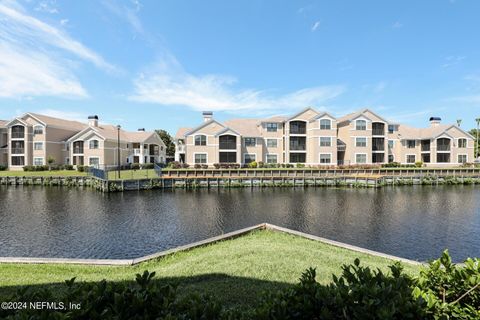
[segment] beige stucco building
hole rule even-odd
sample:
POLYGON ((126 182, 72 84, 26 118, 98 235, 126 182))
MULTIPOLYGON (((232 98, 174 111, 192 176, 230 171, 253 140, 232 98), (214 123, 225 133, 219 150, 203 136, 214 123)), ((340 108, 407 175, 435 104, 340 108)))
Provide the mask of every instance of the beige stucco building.
POLYGON ((474 161, 474 138, 456 125, 442 125, 439 118, 432 117, 427 128, 414 128, 401 124, 390 122, 370 110, 366 109, 337 118, 326 112, 319 112, 312 108, 307 108, 290 117, 275 117, 264 119, 233 119, 222 123, 215 120, 212 112, 203 112, 204 122, 194 128, 180 128, 175 137, 176 152, 174 160, 191 164, 239 163, 244 166, 252 161, 270 163, 303 163, 307 165, 336 165, 381 164, 392 162, 398 162, 404 164, 413 164, 420 161, 429 166, 451 166, 474 161))
POLYGON ((147 132, 141 128, 138 132, 129 132, 111 125, 99 124, 97 116, 91 116, 85 123, 57 118, 34 113, 27 113, 8 122, 0 122, 0 164, 5 163, 10 170, 19 170, 28 165, 45 165, 50 158, 54 160, 54 164, 65 164, 95 166, 100 167, 104 166, 127 165, 133 163, 164 163, 166 158, 166 146, 156 132, 147 132), (118 156, 120 149, 120 159, 118 156))

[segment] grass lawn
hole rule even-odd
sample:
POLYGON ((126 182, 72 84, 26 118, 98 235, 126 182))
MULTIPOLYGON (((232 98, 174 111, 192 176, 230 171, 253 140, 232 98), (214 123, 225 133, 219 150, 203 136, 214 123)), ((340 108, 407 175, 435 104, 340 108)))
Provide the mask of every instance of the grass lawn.
MULTIPOLYGON (((134 179, 153 178, 158 178, 158 176, 155 171, 154 169, 139 169, 137 170, 121 170, 120 180, 134 179)), ((118 172, 116 171, 109 171, 108 174, 108 179, 111 180, 117 180, 118 178, 118 172)))
POLYGON ((23 177, 24 176, 28 177, 33 176, 84 176, 87 174, 84 172, 80 172, 76 170, 66 170, 44 171, 25 171, 21 170, 23 171, 0 171, 0 176, 19 176, 23 177))
MULTIPOLYGON (((21 286, 28 285, 52 286, 76 276, 78 281, 97 281, 104 279, 115 281, 132 281, 136 273, 140 273, 146 270, 155 271, 157 281, 170 281, 178 284, 180 293, 194 291, 212 294, 229 306, 236 307, 250 306, 256 303, 262 292, 286 288, 297 282, 302 272, 309 267, 315 267, 317 271, 317 280, 325 284, 330 282, 333 274, 340 274, 342 264, 351 264, 357 256, 364 264, 387 271, 392 261, 387 259, 364 254, 291 235, 273 231, 264 230, 252 232, 241 237, 178 253, 134 266, 92 266, 49 264, 0 264, 0 297, 21 286)), ((406 272, 413 275, 418 272, 419 266, 404 264, 406 272)))

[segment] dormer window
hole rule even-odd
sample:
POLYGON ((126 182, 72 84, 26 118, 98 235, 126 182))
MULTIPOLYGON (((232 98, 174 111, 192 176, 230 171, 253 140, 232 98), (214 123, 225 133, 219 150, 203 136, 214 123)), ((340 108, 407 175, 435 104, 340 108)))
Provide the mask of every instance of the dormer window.
POLYGON ((320 129, 323 130, 331 130, 331 120, 329 119, 321 119, 320 122, 320 129))
POLYGON ((35 125, 37 126, 34 126, 33 130, 34 135, 39 135, 43 134, 43 126, 39 125, 35 125))
POLYGON ((356 130, 358 130, 362 131, 366 130, 367 126, 367 124, 366 120, 356 120, 356 130))
POLYGON ((98 149, 99 147, 99 141, 97 140, 90 140, 89 143, 89 149, 98 149))
POLYGON ((198 135, 196 136, 195 137, 195 145, 198 146, 206 146, 207 139, 205 135, 198 135))
POLYGON ((267 123, 266 126, 267 132, 277 132, 278 128, 278 124, 276 123, 267 123))

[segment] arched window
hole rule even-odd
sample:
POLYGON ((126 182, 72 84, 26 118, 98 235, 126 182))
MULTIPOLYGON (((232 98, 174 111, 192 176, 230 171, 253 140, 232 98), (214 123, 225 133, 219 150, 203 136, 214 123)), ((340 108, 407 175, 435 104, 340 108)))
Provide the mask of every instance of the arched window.
POLYGON ((33 131, 34 131, 34 135, 39 135, 43 134, 43 126, 39 125, 35 125, 37 126, 34 126, 33 131))
POLYGON ((25 128, 24 126, 16 125, 17 126, 12 126, 11 130, 12 134, 12 138, 24 138, 25 128))
POLYGON ((367 123, 366 120, 356 120, 356 130, 366 130, 367 123))
POLYGON ((320 122, 320 129, 323 130, 330 130, 331 128, 331 120, 329 119, 321 119, 320 122))
POLYGON ((205 135, 196 135, 195 138, 195 145, 198 146, 206 146, 207 138, 205 135))
POLYGON ((467 139, 461 138, 459 139, 458 140, 458 148, 466 148, 467 146, 467 139))
POLYGON ((97 140, 90 140, 89 143, 89 149, 98 149, 99 147, 99 141, 97 140))
POLYGON ((437 151, 450 151, 450 139, 446 138, 441 138, 437 139, 437 151))
POLYGON ((236 136, 232 135, 224 135, 219 137, 219 149, 224 150, 235 150, 237 147, 236 136))

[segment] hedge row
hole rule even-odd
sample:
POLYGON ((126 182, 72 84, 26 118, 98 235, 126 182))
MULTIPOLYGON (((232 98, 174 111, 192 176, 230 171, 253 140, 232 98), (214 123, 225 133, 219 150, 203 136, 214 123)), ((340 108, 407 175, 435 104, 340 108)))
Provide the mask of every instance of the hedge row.
POLYGON ((56 294, 50 290, 34 288, 20 289, 17 293, 3 301, 21 302, 40 301, 73 301, 82 303, 80 310, 33 310, 28 308, 20 310, 0 310, 0 318, 4 319, 480 319, 480 259, 468 259, 463 266, 453 265, 447 251, 441 257, 422 269, 419 276, 414 278, 404 273, 401 266, 398 262, 392 265, 388 274, 362 266, 357 258, 352 265, 342 265, 342 273, 339 277, 333 276, 332 284, 324 285, 317 283, 315 269, 309 269, 300 277, 300 283, 289 289, 273 293, 266 293, 258 306, 246 310, 228 309, 224 307, 212 297, 201 295, 180 295, 174 286, 160 284, 153 279, 155 274, 145 271, 142 275, 138 274, 134 283, 100 281, 99 283, 75 283, 74 279, 65 282, 65 288, 57 288, 56 294), (62 296, 58 297, 60 291, 62 296))
POLYGON ((74 170, 74 169, 73 165, 69 165, 67 164, 65 165, 46 165, 32 166, 34 165, 25 166, 23 167, 23 171, 47 171, 70 170, 74 170))

